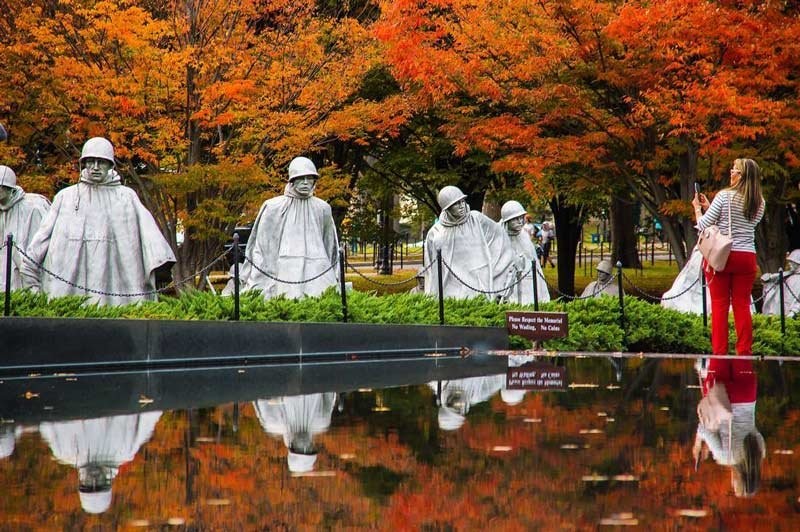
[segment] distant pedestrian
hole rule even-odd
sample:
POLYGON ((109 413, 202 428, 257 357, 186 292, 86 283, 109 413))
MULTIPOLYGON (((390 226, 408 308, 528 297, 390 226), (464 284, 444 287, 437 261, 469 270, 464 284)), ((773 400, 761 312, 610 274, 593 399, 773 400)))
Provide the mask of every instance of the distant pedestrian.
POLYGON ((549 222, 543 222, 539 237, 542 250, 542 254, 541 259, 543 268, 549 263, 551 267, 555 267, 554 261, 550 258, 550 254, 552 243, 555 239, 555 232, 551 223, 549 222))

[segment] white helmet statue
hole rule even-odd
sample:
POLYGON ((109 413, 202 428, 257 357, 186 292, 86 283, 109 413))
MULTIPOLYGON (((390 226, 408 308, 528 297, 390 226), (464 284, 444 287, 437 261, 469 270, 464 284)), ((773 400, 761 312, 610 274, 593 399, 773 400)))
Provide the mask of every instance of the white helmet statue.
POLYGON ((610 260, 605 259, 600 261, 596 267, 597 271, 605 273, 609 275, 613 274, 613 266, 610 260))
POLYGON ((109 161, 115 166, 114 149, 110 141, 102 137, 94 137, 85 142, 83 147, 80 159, 81 163, 85 158, 99 158, 109 161))
MULTIPOLYGON (((800 263, 800 249, 793 249, 787 258, 788 261, 795 264, 795 265, 799 265, 800 263)), ((1 185, 3 183, 1 182, 0 182, 1 185)))
POLYGON ((297 453, 290 450, 287 457, 287 462, 290 473, 307 473, 313 470, 317 457, 316 453, 305 454, 301 453, 297 453))
POLYGON ((446 186, 438 192, 437 200, 439 205, 442 210, 446 210, 459 201, 467 197, 457 186, 446 186))
POLYGON ((0 165, 0 186, 4 186, 6 187, 13 188, 17 186, 17 177, 14 171, 9 167, 4 165, 0 165))
POLYGON ((525 390, 514 390, 504 389, 500 391, 501 395, 501 398, 504 403, 511 406, 521 403, 524 398, 525 394, 525 390))
POLYGON ((79 492, 79 497, 81 505, 84 511, 90 514, 98 514, 106 512, 110 508, 112 500, 112 492, 110 488, 106 490, 95 492, 79 492))
POLYGON ((313 162, 309 158, 303 157, 295 157, 290 163, 288 169, 288 180, 290 182, 297 178, 305 176, 313 176, 316 178, 320 177, 313 162))
POLYGON ((521 216, 523 216, 528 213, 519 202, 513 200, 505 202, 501 209, 501 223, 505 223, 521 216))

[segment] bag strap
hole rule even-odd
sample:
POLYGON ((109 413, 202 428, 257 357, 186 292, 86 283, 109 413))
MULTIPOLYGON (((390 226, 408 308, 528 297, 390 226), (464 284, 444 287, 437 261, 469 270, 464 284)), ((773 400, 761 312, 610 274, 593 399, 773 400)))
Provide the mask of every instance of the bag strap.
POLYGON ((729 192, 727 200, 728 208, 728 235, 732 240, 732 228, 731 207, 731 195, 729 192))

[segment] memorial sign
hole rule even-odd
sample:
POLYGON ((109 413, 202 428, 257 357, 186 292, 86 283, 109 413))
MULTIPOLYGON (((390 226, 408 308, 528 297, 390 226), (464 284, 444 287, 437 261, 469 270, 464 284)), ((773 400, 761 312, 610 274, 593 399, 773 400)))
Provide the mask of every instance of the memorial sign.
POLYGON ((542 362, 532 362, 508 368, 507 375, 506 388, 513 390, 565 390, 567 387, 567 379, 566 368, 542 362))
POLYGON ((533 340, 541 340, 555 338, 562 338, 568 336, 568 324, 567 313, 557 312, 542 312, 508 311, 506 314, 506 323, 509 334, 521 336, 533 340))

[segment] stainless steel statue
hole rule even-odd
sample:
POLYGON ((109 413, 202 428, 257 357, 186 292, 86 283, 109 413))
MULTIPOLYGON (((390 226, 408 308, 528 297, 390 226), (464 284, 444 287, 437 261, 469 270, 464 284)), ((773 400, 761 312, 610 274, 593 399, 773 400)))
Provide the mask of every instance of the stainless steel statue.
POLYGON ((442 288, 444 297, 463 299, 484 295, 492 299, 506 297, 507 293, 501 291, 513 283, 516 259, 507 235, 502 226, 479 212, 471 211, 465 200, 466 195, 456 186, 446 186, 438 194, 438 203, 442 210, 438 222, 429 230, 425 243, 424 267, 426 268, 424 285, 426 294, 438 295, 437 251, 441 251, 443 263, 442 274, 442 288), (500 291, 496 293, 483 293, 500 291))
POLYGON ((305 473, 313 470, 317 457, 317 449, 313 440, 316 435, 327 431, 330 425, 333 411, 337 398, 337 393, 328 392, 257 400, 254 404, 257 416, 264 430, 273 436, 282 438, 288 451, 287 462, 290 473, 305 473))
MULTIPOLYGON (((787 260, 789 267, 783 274, 783 308, 785 316, 794 317, 800 310, 800 249, 795 249, 788 255, 787 260)), ((779 315, 781 311, 779 283, 779 273, 766 273, 761 276, 764 298, 762 308, 762 314, 779 315)))
POLYGON ((74 467, 79 471, 79 496, 82 508, 88 513, 97 514, 107 511, 112 503, 112 483, 122 465, 133 460, 140 447, 150 439, 161 414, 160 410, 137 414, 132 414, 89 419, 57 422, 42 422, 39 427, 40 434, 50 447, 54 458, 60 463, 74 467))
POLYGON ((242 271, 241 284, 244 290, 260 290, 266 299, 282 295, 292 298, 320 295, 326 288, 337 285, 338 273, 338 240, 329 204, 312 195, 319 175, 312 161, 304 157, 297 157, 289 165, 289 181, 282 196, 272 198, 264 202, 255 221, 245 252, 246 262, 242 271))
POLYGON ((520 203, 512 200, 505 203, 501 209, 501 223, 505 226, 513 251, 516 256, 515 273, 515 281, 519 281, 512 288, 507 297, 508 301, 513 303, 528 304, 534 304, 534 296, 533 283, 536 283, 538 303, 550 301, 550 297, 547 284, 543 276, 542 267, 539 261, 529 233, 524 230, 526 211, 520 203))
POLYGON ((596 268, 598 275, 598 279, 589 283, 584 290, 580 297, 598 297, 604 295, 618 297, 619 293, 618 283, 613 274, 613 267, 611 261, 604 259, 599 262, 596 268))
MULTIPOLYGON (((27 193, 17 184, 17 177, 14 171, 7 166, 0 165, 0 233, 2 237, 1 245, 7 241, 8 235, 13 235, 13 242, 20 248, 27 250, 33 237, 50 206, 49 201, 42 195, 27 193)), ((12 252, 11 290, 22 288, 23 282, 21 271, 23 256, 15 247, 12 252)), ((6 267, 6 250, 0 255, 0 291, 5 291, 6 267)))
POLYGON ((79 183, 61 190, 54 198, 52 206, 29 245, 27 254, 32 258, 23 262, 24 285, 41 291, 52 297, 71 295, 87 295, 90 302, 108 305, 120 305, 155 299, 155 294, 142 294, 155 289, 155 270, 162 265, 175 262, 175 256, 150 213, 143 205, 133 190, 121 184, 121 178, 115 169, 114 148, 106 138, 94 137, 84 144, 80 160, 81 170, 79 183), (39 264, 62 280, 40 268, 39 264))

